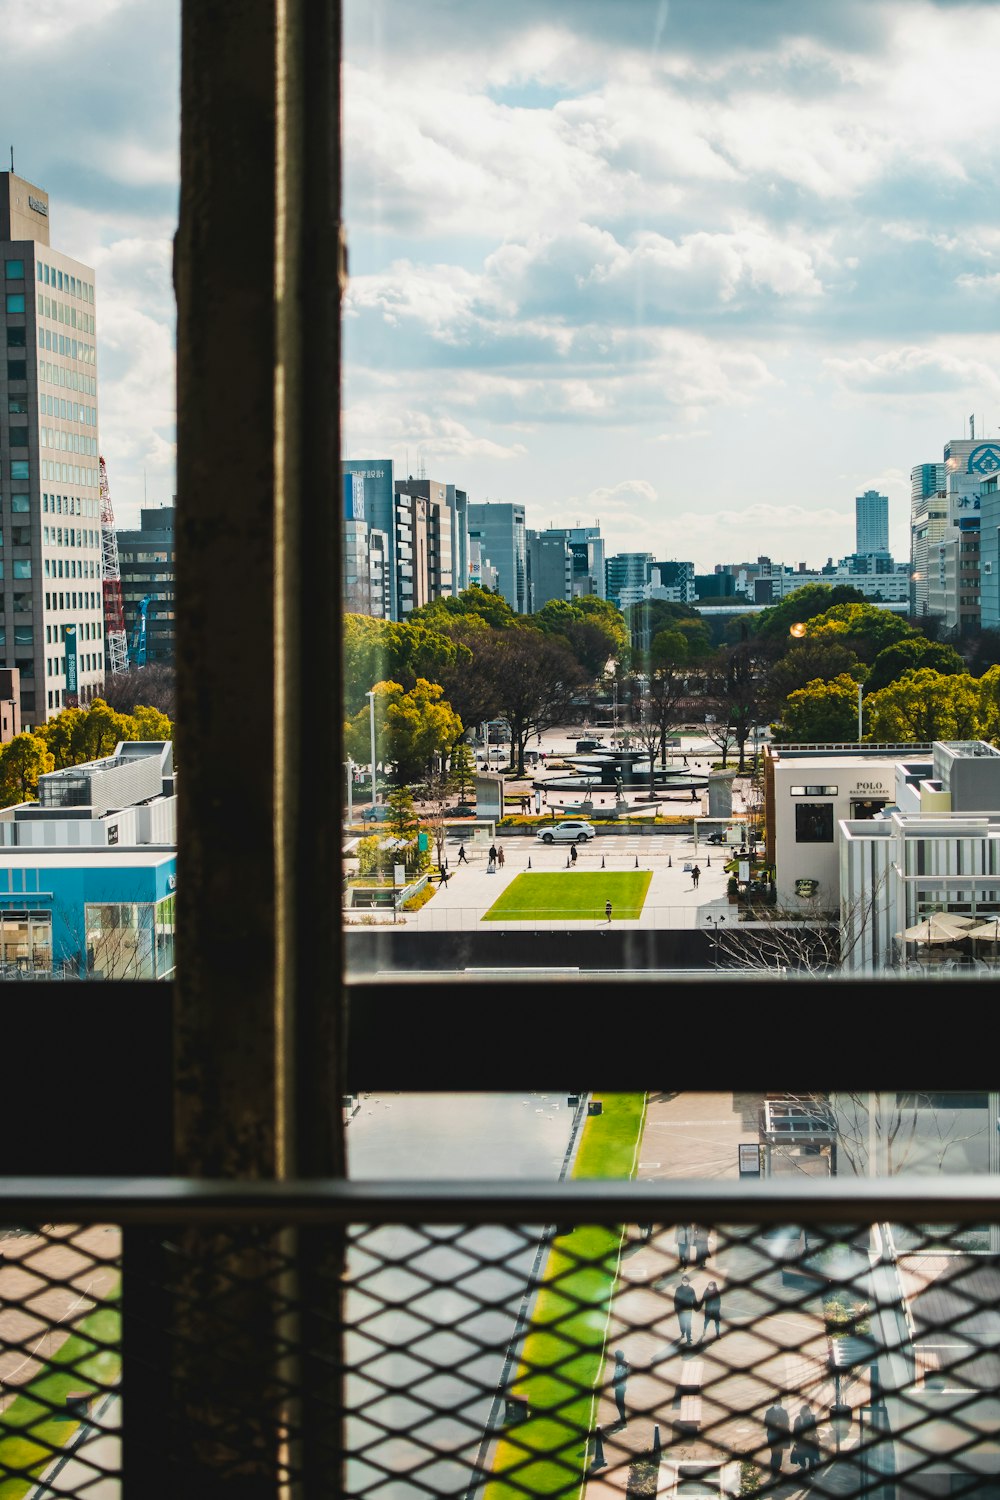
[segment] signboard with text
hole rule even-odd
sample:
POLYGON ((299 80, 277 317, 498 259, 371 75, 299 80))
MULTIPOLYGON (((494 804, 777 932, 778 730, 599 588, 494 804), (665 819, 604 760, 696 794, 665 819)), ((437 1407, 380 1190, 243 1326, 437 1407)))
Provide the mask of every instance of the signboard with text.
POLYGON ((78 692, 78 672, 77 629, 76 625, 66 625, 62 627, 65 657, 65 664, 66 694, 76 696, 78 692))

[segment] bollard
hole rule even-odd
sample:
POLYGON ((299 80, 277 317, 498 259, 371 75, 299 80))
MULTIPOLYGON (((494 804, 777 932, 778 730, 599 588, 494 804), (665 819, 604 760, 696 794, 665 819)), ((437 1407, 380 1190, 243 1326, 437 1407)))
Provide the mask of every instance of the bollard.
POLYGON ((595 1472, 606 1466, 606 1460, 604 1455, 603 1442, 603 1435, 601 1427, 597 1427, 595 1433, 595 1443, 593 1459, 590 1468, 590 1472, 595 1472))
POLYGON ((531 856, 529 855, 528 859, 527 868, 530 870, 532 867, 531 860, 531 856))
POLYGON ((635 859, 635 869, 638 870, 639 866, 638 856, 636 856, 635 859))
POLYGON ((668 853, 668 868, 672 868, 672 858, 668 853))
POLYGON ((706 867, 709 868, 711 867, 711 858, 709 853, 706 860, 706 867))
POLYGON ((567 855, 566 864, 566 868, 569 869, 571 865, 571 859, 569 855, 567 855))
POLYGON ((654 1457, 658 1459, 660 1458, 662 1448, 659 1425, 654 1425, 653 1442, 652 1449, 654 1457))
POLYGON ((602 861, 601 868, 604 869, 605 867, 605 858, 603 854, 602 855, 602 861))

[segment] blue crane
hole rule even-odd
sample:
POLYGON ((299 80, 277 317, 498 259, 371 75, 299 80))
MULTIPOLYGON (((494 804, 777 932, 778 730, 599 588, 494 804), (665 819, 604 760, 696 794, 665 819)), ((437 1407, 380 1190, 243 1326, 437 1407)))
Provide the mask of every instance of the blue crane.
POLYGON ((130 656, 132 664, 140 667, 146 665, 147 653, 147 616, 148 608, 153 596, 148 595, 143 597, 139 604, 130 643, 130 656))

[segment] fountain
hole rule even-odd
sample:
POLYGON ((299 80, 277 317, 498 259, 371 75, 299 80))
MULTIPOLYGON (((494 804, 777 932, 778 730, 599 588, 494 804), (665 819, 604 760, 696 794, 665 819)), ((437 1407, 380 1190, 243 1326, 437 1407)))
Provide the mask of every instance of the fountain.
POLYGON ((690 794, 708 785, 708 778, 674 766, 654 767, 652 793, 650 793, 649 755, 646 751, 618 747, 562 757, 575 768, 574 774, 554 777, 534 782, 535 788, 546 792, 551 797, 552 793, 584 792, 584 800, 578 805, 563 804, 563 811, 588 815, 595 811, 593 793, 615 793, 614 807, 601 815, 616 817, 633 810, 637 802, 649 807, 667 799, 671 793, 681 792, 690 794), (628 800, 627 793, 632 793, 633 801, 628 800))

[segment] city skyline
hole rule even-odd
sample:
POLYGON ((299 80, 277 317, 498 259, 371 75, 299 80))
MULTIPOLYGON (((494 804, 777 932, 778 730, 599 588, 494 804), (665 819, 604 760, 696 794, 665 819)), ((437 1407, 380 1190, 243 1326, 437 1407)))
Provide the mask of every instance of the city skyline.
MULTIPOLYGON (((1000 236, 990 222, 999 104, 977 84, 980 58, 1000 35, 1000 16, 989 4, 850 2, 806 12, 791 4, 587 3, 489 7, 441 3, 414 13, 394 0, 346 3, 346 209, 351 275, 346 306, 345 457, 390 453, 400 473, 425 471, 464 486, 473 500, 524 503, 540 527, 600 524, 610 548, 692 557, 699 568, 765 551, 778 561, 816 565, 848 549, 855 497, 871 487, 890 497, 890 549, 905 557, 910 467, 938 459, 950 438, 998 432, 1000 394, 990 298, 997 285, 1000 236)), ((52 233, 95 271, 105 310, 98 352, 102 391, 101 435, 119 524, 137 526, 140 505, 169 504, 174 491, 174 313, 169 261, 177 206, 178 8, 110 0, 82 15, 63 0, 25 9, 9 33, 0 72, 16 172, 47 189, 59 206, 52 233), (95 79, 98 106, 81 113, 73 91, 54 91, 45 112, 37 110, 36 77, 65 68, 95 79)))
POLYGON ((345 456, 392 455, 399 469, 461 484, 473 499, 523 503, 541 527, 600 523, 610 552, 648 546, 659 555, 693 557, 698 568, 764 551, 779 561, 819 563, 851 549, 855 497, 871 488, 890 497, 890 550, 906 558, 911 467, 933 460, 976 419, 977 436, 995 435, 1000 407, 991 308, 1000 238, 990 219, 999 105, 976 85, 981 58, 1000 37, 1000 14, 988 5, 869 3, 805 8, 787 3, 574 4, 412 7, 384 0, 346 6, 345 132, 346 210, 351 275, 345 307, 345 456))

